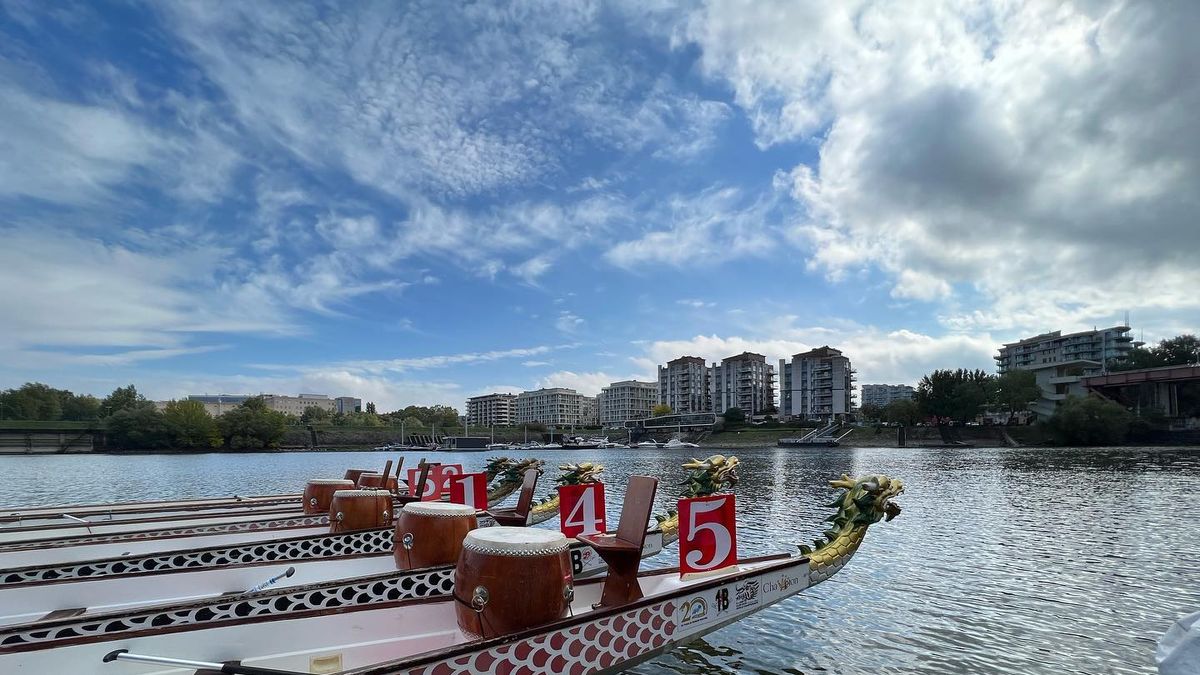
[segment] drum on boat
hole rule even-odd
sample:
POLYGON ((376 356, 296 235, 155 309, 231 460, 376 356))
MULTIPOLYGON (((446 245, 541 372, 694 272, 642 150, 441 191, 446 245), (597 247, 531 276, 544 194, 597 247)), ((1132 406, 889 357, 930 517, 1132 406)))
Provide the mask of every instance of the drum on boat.
POLYGON ((365 473, 377 473, 377 471, 373 469, 347 469, 344 475, 344 479, 352 481, 356 484, 360 476, 365 473))
POLYGON ((381 490, 369 490, 351 489, 334 491, 329 512, 330 532, 335 533, 391 526, 392 521, 392 499, 389 492, 381 490))
POLYGON ((308 481, 303 496, 303 508, 305 514, 328 513, 333 495, 337 490, 346 490, 356 488, 353 481, 342 479, 315 479, 308 481))
MULTIPOLYGON (((359 475, 357 482, 357 487, 365 489, 377 489, 383 487, 383 476, 376 472, 366 472, 359 475)), ((389 475, 386 482, 387 484, 386 489, 395 493, 398 484, 395 476, 389 475)))
POLYGON ((557 531, 520 527, 499 526, 472 530, 464 539, 462 552, 455 570, 454 595, 457 622, 461 631, 470 636, 490 638, 544 624, 566 616, 573 596, 573 580, 567 539, 557 531))
POLYGON ((414 502, 404 506, 397 516, 394 555, 398 569, 409 570, 438 565, 457 563, 463 548, 463 541, 467 534, 478 527, 475 507, 447 502, 414 502))

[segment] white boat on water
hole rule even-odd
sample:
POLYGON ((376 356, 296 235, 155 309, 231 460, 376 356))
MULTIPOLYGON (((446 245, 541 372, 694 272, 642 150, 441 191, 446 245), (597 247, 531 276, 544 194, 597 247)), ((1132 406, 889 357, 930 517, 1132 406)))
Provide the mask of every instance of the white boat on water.
POLYGON ((644 441, 637 443, 635 447, 640 448, 657 448, 662 447, 658 442, 654 441, 644 441))
POLYGON ((691 448, 698 448, 700 447, 697 443, 686 442, 674 437, 661 447, 668 449, 691 448))

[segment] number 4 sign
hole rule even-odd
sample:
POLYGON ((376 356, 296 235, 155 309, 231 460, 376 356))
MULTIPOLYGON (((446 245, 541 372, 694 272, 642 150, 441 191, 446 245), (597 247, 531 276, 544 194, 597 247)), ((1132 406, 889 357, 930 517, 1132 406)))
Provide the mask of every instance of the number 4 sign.
POLYGON ((450 502, 467 505, 480 509, 487 509, 487 482, 485 473, 464 473, 450 476, 449 497, 450 502))
POLYGON ((737 565, 735 500, 732 494, 717 495, 678 500, 678 509, 680 528, 680 577, 685 579, 717 572, 737 565))
POLYGON ((604 485, 597 482, 574 485, 566 485, 559 487, 560 508, 560 530, 565 537, 572 538, 582 534, 590 535, 604 533, 606 528, 604 485))

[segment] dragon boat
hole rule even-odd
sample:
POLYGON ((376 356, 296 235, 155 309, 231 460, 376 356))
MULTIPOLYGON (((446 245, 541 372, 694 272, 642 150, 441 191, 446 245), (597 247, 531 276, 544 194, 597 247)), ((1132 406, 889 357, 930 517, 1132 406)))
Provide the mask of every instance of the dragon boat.
MULTIPOLYGON (((317 584, 353 584, 368 576, 401 585, 405 570, 397 571, 400 561, 394 558, 399 526, 296 538, 253 547, 223 547, 94 560, 58 565, 41 565, 0 571, 0 625, 33 621, 49 616, 80 616, 135 608, 149 605, 228 597, 262 585, 266 579, 274 589, 317 584)), ((684 464, 690 473, 682 497, 706 496, 735 483, 736 457, 713 466, 712 462, 684 464)), ((522 522, 534 526, 556 516, 560 503, 557 487, 553 497, 523 511, 521 502, 530 503, 534 485, 527 481, 514 512, 527 513, 522 522)), ((642 556, 655 555, 677 539, 677 514, 663 515, 647 535, 642 556)), ((556 481, 560 486, 594 483, 604 467, 585 462, 559 466, 564 472, 556 481)), ((572 566, 577 576, 603 572, 604 564, 591 550, 577 544, 571 550, 572 566)), ((489 511, 476 514, 478 527, 496 525, 489 511)))
MULTIPOLYGON (((619 671, 752 614, 823 581, 840 571, 859 549, 870 526, 900 513, 894 498, 904 490, 901 482, 884 476, 844 477, 830 484, 846 491, 836 498, 832 525, 812 548, 751 558, 699 575, 685 575, 677 567, 639 572, 637 562, 658 483, 653 477, 633 476, 629 481, 616 533, 578 537, 610 566, 604 577, 581 578, 571 573, 569 542, 559 533, 538 528, 498 527, 470 529, 462 541, 457 565, 408 576, 406 589, 371 579, 338 593, 305 587, 228 600, 225 605, 151 607, 137 617, 122 614, 58 619, 0 628, 0 673, 146 674, 298 675, 305 672, 368 675, 487 673, 586 673, 619 671)), ((690 526, 689 538, 702 529, 717 530, 716 522, 690 526)))
MULTIPOLYGON (((14 540, 0 538, 0 569, 50 563, 79 562, 91 559, 148 554, 179 549, 218 546, 245 546, 291 537, 322 534, 331 527, 328 512, 330 502, 326 501, 304 511, 297 510, 275 514, 259 514, 223 522, 182 522, 134 524, 137 529, 125 529, 113 532, 97 531, 99 524, 93 524, 90 532, 68 534, 58 530, 48 534, 40 529, 34 537, 14 540)), ((520 487, 526 468, 541 467, 543 461, 534 459, 517 460, 503 457, 489 460, 485 476, 492 482, 487 490, 488 506, 499 505, 520 487)), ((399 502, 418 499, 400 493, 394 497, 399 502)), ((338 483, 342 482, 313 480, 308 483, 338 483)), ((133 523, 118 523, 112 527, 127 527, 133 523)), ((331 490, 324 495, 327 501, 334 495, 331 490)), ((387 509, 389 514, 394 512, 394 507, 387 509)))

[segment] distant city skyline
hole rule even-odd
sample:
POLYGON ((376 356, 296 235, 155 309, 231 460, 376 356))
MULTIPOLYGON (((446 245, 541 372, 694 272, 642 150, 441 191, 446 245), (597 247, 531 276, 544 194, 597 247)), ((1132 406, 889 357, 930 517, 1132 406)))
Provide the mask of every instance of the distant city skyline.
POLYGON ((771 364, 831 344, 851 358, 859 382, 911 384, 935 368, 996 369, 995 354, 1006 343, 1058 329, 1065 334, 1120 323, 1129 311, 1134 335, 1149 342, 1200 329, 1200 229, 1194 225, 1200 181, 1200 79, 1181 76, 1195 60, 1199 4, 1097 2, 926 8, 921 3, 851 4, 762 0, 754 3, 561 3, 509 11, 502 5, 343 4, 324 9, 304 3, 0 3, 0 354, 0 389, 36 381, 100 396, 131 382, 154 401, 201 392, 344 392, 389 411, 413 404, 462 406, 473 395, 564 387, 592 397, 613 381, 657 381, 656 367, 685 354, 713 363, 749 351, 771 364))

